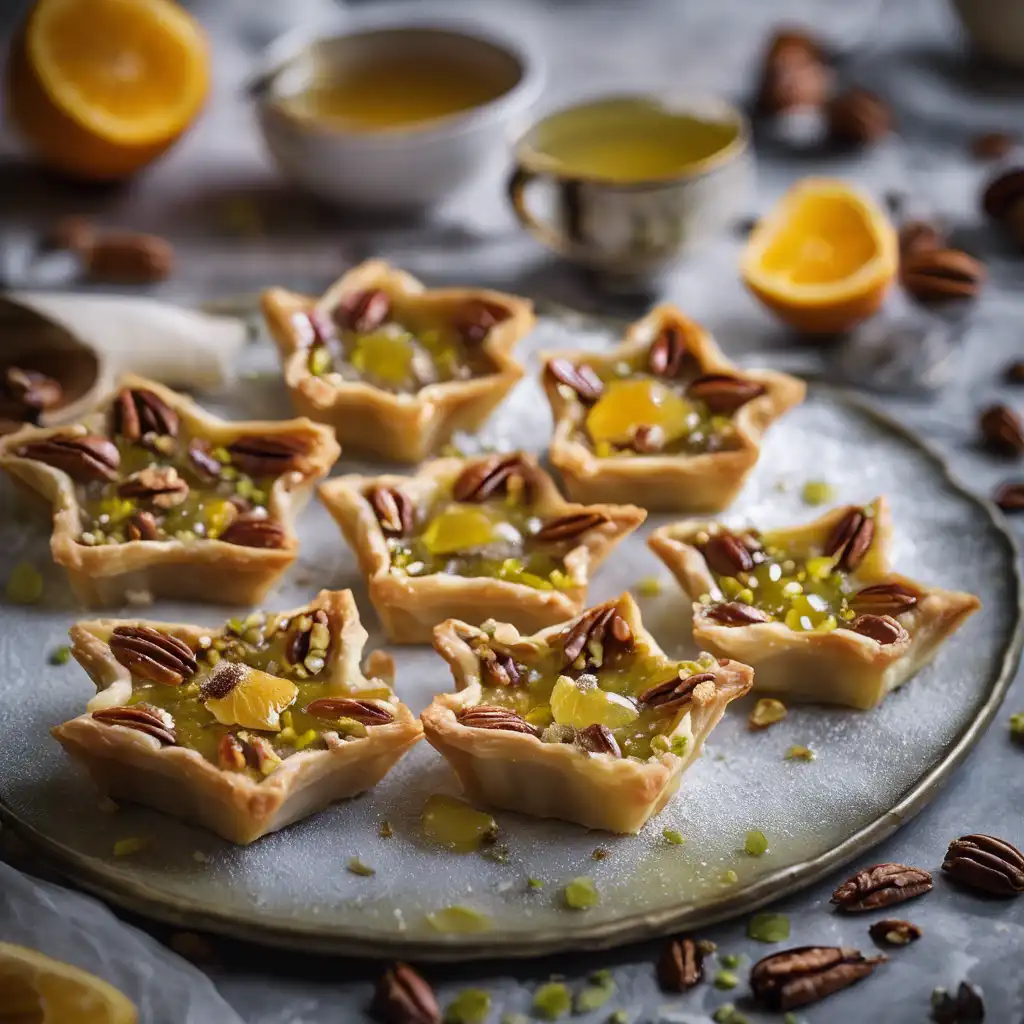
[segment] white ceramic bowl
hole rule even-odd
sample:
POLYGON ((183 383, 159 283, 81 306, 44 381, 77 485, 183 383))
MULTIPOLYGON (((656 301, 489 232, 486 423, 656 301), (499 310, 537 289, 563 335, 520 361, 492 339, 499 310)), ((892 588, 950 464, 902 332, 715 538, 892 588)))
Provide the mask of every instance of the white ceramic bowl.
POLYGON ((261 77, 254 90, 259 124, 268 148, 281 170, 293 181, 327 201, 347 206, 383 209, 422 208, 436 203, 477 175, 490 162, 505 155, 523 116, 541 92, 543 75, 537 59, 511 40, 495 38, 485 30, 427 24, 361 30, 316 40, 261 77), (508 81, 508 90, 483 105, 420 125, 377 132, 357 132, 295 114, 280 99, 296 93, 358 50, 360 56, 409 53, 428 48, 433 56, 446 55, 469 67, 478 66, 483 74, 508 81))
POLYGON ((1019 0, 952 0, 952 6, 958 15, 973 48, 980 55, 1009 66, 1024 67, 1024 3, 1019 0))

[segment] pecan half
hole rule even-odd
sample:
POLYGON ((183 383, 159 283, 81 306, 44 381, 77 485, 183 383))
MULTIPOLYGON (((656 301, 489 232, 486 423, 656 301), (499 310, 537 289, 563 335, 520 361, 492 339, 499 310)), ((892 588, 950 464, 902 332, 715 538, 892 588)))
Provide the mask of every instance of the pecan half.
POLYGON ((92 281, 145 284, 163 280, 173 273, 175 262, 174 249, 169 241, 159 236, 125 231, 105 231, 97 234, 89 247, 80 253, 86 273, 92 281))
POLYGON ((1024 511, 1024 483, 1004 483, 996 491, 993 498, 996 505, 1005 512, 1017 512, 1024 511))
POLYGON ((539 736, 539 730, 527 722, 517 713, 507 708, 488 705, 478 705, 466 709, 460 712, 457 717, 460 724, 467 727, 516 732, 534 736, 539 736))
POLYGON ((764 115, 773 115, 797 108, 817 108, 823 105, 831 89, 832 73, 823 59, 821 46, 806 33, 786 30, 774 35, 765 53, 756 103, 757 111, 764 115))
POLYGON ((181 685, 198 671, 198 666, 192 649, 183 640, 148 626, 116 626, 109 640, 110 650, 117 661, 128 669, 134 676, 161 684, 174 686, 181 685))
POLYGON ((171 746, 176 744, 175 722, 172 715, 165 710, 145 702, 140 702, 134 705, 105 708, 92 713, 93 719, 107 725, 117 725, 147 734, 158 740, 162 746, 171 746))
POLYGON ((657 965, 657 977, 660 987, 667 992, 682 993, 694 987, 702 981, 704 953, 695 941, 689 938, 671 940, 663 950, 657 965))
POLYGON ((731 415, 748 402, 764 394, 766 387, 756 382, 724 374, 706 374, 696 379, 687 386, 686 393, 689 398, 704 402, 713 415, 731 415))
POLYGON ((17 449, 16 454, 22 457, 42 462, 65 473, 77 482, 108 481, 115 479, 120 462, 120 455, 117 447, 104 437, 93 435, 71 437, 54 436, 45 440, 29 443, 17 449))
POLYGON ((286 548, 288 541, 287 534, 284 527, 274 519, 248 514, 241 514, 216 538, 226 543, 242 546, 265 549, 286 548))
POLYGON ((493 651, 489 648, 479 648, 478 653, 482 669, 490 678, 494 685, 503 686, 518 686, 521 678, 519 668, 514 659, 511 655, 493 651))
POLYGON ((953 841, 949 846, 941 868, 950 879, 964 886, 998 896, 1015 897, 1024 892, 1024 857, 1018 849, 1006 841, 984 834, 971 834, 953 841))
POLYGON ((932 998, 932 1019, 938 1024, 981 1024, 985 1016, 985 1007, 980 993, 965 980, 958 987, 955 997, 943 990, 936 990, 932 998))
POLYGON ((567 666, 572 666, 583 656, 584 662, 583 667, 599 667, 607 661, 608 650, 630 650, 633 644, 633 635, 629 624, 623 619, 615 605, 593 608, 583 615, 566 631, 563 650, 567 666))
POLYGON ((147 389, 122 389, 115 398, 110 415, 112 432, 116 436, 121 436, 135 443, 148 434, 162 436, 177 437, 180 427, 180 417, 159 395, 147 389))
POLYGON ((275 477, 291 471, 302 471, 305 467, 309 448, 306 440, 280 435, 270 436, 244 436, 227 445, 232 464, 245 474, 252 477, 275 477))
POLYGON ((998 404, 986 408, 980 417, 979 424, 983 441, 988 448, 1000 454, 1012 456, 1019 456, 1024 453, 1024 424, 1018 414, 1006 405, 998 404))
POLYGON ((847 572, 854 572, 862 562, 874 539, 875 527, 873 518, 867 517, 861 509, 852 508, 837 522, 824 547, 824 553, 829 556, 839 556, 837 564, 840 569, 847 572))
POLYGON ((946 248, 946 237, 935 225, 926 221, 912 220, 903 224, 899 231, 898 240, 900 254, 902 260, 921 252, 928 252, 946 248))
POLYGON ((863 88, 853 88, 829 102, 826 113, 830 136, 834 139, 848 144, 861 144, 875 142, 887 135, 892 128, 892 113, 888 104, 875 94, 863 88))
POLYGON ((184 502, 189 495, 189 487, 187 482, 179 476, 176 469, 172 467, 150 467, 132 474, 118 486, 118 493, 120 497, 148 503, 160 509, 170 509, 184 502))
POLYGON ((884 956, 866 957, 858 950, 840 947, 806 946, 770 955, 757 962, 751 970, 750 983, 755 997, 771 1010, 786 1011, 816 1002, 870 975, 877 965, 886 961, 884 956))
POLYGON ((897 616, 915 606, 919 600, 919 594, 904 584, 893 582, 872 585, 861 589, 853 595, 850 602, 855 611, 861 614, 888 615, 897 616))
POLYGON ((744 626, 771 621, 771 616, 756 607, 736 601, 728 601, 709 606, 705 613, 706 617, 727 626, 744 626))
POLYGON ((289 661, 294 665, 301 665, 312 651, 325 657, 330 648, 331 638, 329 616, 323 609, 317 609, 310 614, 297 617, 297 628, 288 646, 289 661))
POLYGON ((340 718, 351 718, 367 726, 387 725, 395 721, 395 715, 391 708, 377 701, 357 698, 321 698, 311 702, 304 710, 313 717, 334 720, 340 718))
POLYGON ((1004 220, 1018 201, 1024 197, 1024 168, 1017 167, 1007 171, 994 178, 983 191, 982 206, 985 213, 994 219, 1000 221, 1004 220))
POLYGON ((11 366, 4 370, 1 390, 3 401, 3 411, 12 413, 12 418, 33 422, 37 422, 41 413, 58 405, 63 400, 63 388, 57 380, 38 371, 11 366))
POLYGON ((441 1024, 441 1014, 433 989, 418 973, 404 963, 395 963, 393 967, 382 975, 377 983, 370 1011, 372 1016, 383 1024, 441 1024))
POLYGON ((606 515, 598 512, 580 512, 565 515, 545 522, 541 529, 532 538, 540 543, 559 542, 574 539, 611 521, 606 515))
POLYGON ((896 619, 889 615, 862 614, 853 620, 848 628, 857 633, 873 639, 881 645, 886 646, 896 643, 903 642, 909 639, 909 633, 896 619))
POLYGON ((921 937, 923 933, 920 927, 906 920, 886 918, 873 923, 869 928, 869 935, 875 941, 899 946, 907 945, 921 937))
POLYGON ((387 320, 391 312, 391 300, 387 293, 380 289, 371 289, 365 291, 357 292, 345 297, 333 311, 334 320, 340 327, 361 333, 373 331, 387 320))
POLYGON ((212 455, 210 443, 204 439, 196 438, 189 443, 187 455, 190 464, 199 476, 212 480, 219 479, 223 468, 219 460, 212 455))
POLYGON ((1008 132, 997 131, 983 133, 975 136, 971 141, 970 148, 971 155, 980 160, 996 160, 1001 159, 1013 151, 1017 143, 1016 137, 1008 132))
POLYGON ((648 352, 648 369, 653 375, 671 378, 679 377, 689 355, 688 349, 682 329, 677 324, 664 326, 651 345, 648 352))
POLYGON ((699 684, 708 683, 715 685, 716 674, 709 672, 695 674, 682 679, 675 677, 655 685, 642 692, 637 699, 640 704, 667 712, 675 712, 692 701, 694 691, 699 684))
POLYGON ((415 510, 412 500, 403 492, 396 488, 379 486, 372 489, 367 496, 383 532, 395 536, 405 536, 411 533, 415 520, 415 510))
POLYGON ((126 524, 126 534, 129 541, 157 540, 159 536, 158 524, 152 513, 142 510, 135 510, 126 524))
POLYGON ((936 303, 949 300, 971 298, 978 294, 988 275, 983 263, 963 252, 951 249, 931 249, 907 254, 900 269, 901 282, 906 291, 921 303, 936 303))
POLYGON ((603 391, 603 382, 593 369, 586 363, 575 364, 564 358, 555 358, 548 361, 545 372, 558 383, 567 387, 576 393, 577 398, 585 405, 591 405, 597 402, 603 391))
POLYGON ((881 863, 858 872, 834 891, 831 902, 844 912, 870 911, 905 901, 930 891, 933 886, 932 876, 928 871, 898 863, 881 863))
POLYGON ((511 310, 504 306, 479 300, 472 300, 463 307, 455 318, 453 327, 468 344, 480 344, 493 327, 511 317, 511 310))
POLYGON ((514 477, 519 477, 524 487, 528 486, 528 470, 520 455, 516 453, 511 455, 495 456, 474 462, 465 468, 453 483, 452 496, 456 502, 482 502, 502 492, 507 492, 514 477))
POLYGON ((755 566, 750 552, 741 539, 732 534, 723 532, 711 536, 701 550, 708 566, 717 576, 734 577, 743 572, 750 572, 755 566))
POLYGON ((242 771, 248 768, 266 775, 282 760, 271 744, 261 736, 237 733, 227 733, 220 739, 218 746, 218 766, 223 770, 242 771))
POLYGON ((609 728, 600 724, 593 724, 579 731, 576 738, 580 746, 589 752, 599 754, 609 754, 615 757, 621 757, 621 750, 613 734, 609 728))

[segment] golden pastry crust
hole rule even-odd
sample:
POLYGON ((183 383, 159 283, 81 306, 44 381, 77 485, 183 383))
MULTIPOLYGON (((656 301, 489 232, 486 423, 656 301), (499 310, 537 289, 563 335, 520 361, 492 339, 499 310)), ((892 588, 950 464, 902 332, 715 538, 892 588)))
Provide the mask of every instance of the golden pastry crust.
POLYGON ((565 555, 565 568, 574 585, 565 589, 542 590, 527 585, 488 577, 464 577, 441 573, 416 577, 391 572, 391 557, 383 530, 367 494, 378 487, 399 489, 417 505, 428 505, 436 494, 449 492, 453 481, 466 469, 501 457, 435 459, 425 465, 414 476, 345 476, 320 485, 319 495, 357 556, 373 604, 391 640, 397 643, 430 643, 435 625, 448 618, 480 619, 489 618, 513 623, 519 630, 532 631, 564 621, 583 609, 592 572, 606 559, 614 548, 646 519, 646 511, 631 505, 582 505, 564 501, 551 477, 540 469, 534 457, 522 453, 517 458, 530 479, 532 509, 546 522, 576 513, 596 513, 604 518, 604 523, 579 535, 578 544, 565 555))
POLYGON ((475 431, 489 416, 523 374, 522 367, 511 356, 513 348, 535 325, 530 301, 493 290, 460 288, 428 289, 415 277, 380 260, 369 260, 347 272, 319 299, 278 288, 267 289, 261 297, 262 311, 281 358, 285 382, 297 413, 332 427, 347 450, 411 464, 436 454, 456 431, 475 431), (472 302, 481 302, 503 308, 509 315, 489 329, 480 345, 495 367, 493 372, 469 379, 429 384, 414 394, 394 394, 360 381, 329 382, 310 373, 308 366, 308 341, 303 328, 307 314, 313 310, 329 313, 344 297, 371 289, 379 289, 407 304, 448 316, 472 302))
POLYGON ((331 430, 307 420, 227 422, 213 416, 181 394, 142 378, 127 374, 119 383, 119 389, 151 391, 177 414, 190 432, 209 439, 214 446, 224 446, 244 436, 302 439, 307 447, 303 471, 290 471, 276 478, 268 497, 268 513, 285 528, 285 545, 278 548, 247 547, 214 539, 137 541, 90 547, 78 541, 82 530, 74 483, 65 471, 16 453, 23 445, 58 437, 72 437, 105 432, 105 422, 116 396, 112 394, 81 424, 50 428, 29 427, 0 439, 0 467, 18 483, 50 502, 53 510, 52 555, 55 562, 66 569, 73 593, 86 607, 119 607, 128 601, 160 598, 242 605, 258 604, 284 571, 294 562, 299 547, 292 523, 318 481, 325 477, 341 452, 331 430))
MULTIPOLYGON (((495 653, 524 654, 561 641, 577 620, 523 637, 513 627, 502 623, 492 633, 453 619, 435 629, 435 647, 452 669, 458 692, 438 695, 421 716, 427 740, 451 765, 471 800, 540 817, 552 817, 611 832, 636 834, 652 816, 660 812, 677 790, 683 773, 698 758, 704 742, 730 703, 751 688, 752 669, 735 661, 724 661, 708 670, 714 677, 714 694, 706 690, 676 713, 665 733, 667 739, 686 738, 683 756, 665 751, 644 761, 585 751, 573 744, 546 742, 533 735, 499 729, 468 726, 459 722, 459 713, 482 703, 481 662, 470 641, 483 639, 495 653)), ((630 595, 625 594, 602 607, 613 606, 630 627, 634 637, 654 656, 669 661, 643 626, 638 608, 630 595)))
POLYGON ((542 379, 556 425, 548 453, 552 463, 560 472, 570 497, 582 502, 631 500, 651 511, 719 511, 731 503, 759 458, 761 436, 773 421, 804 400, 806 385, 796 378, 775 371, 741 371, 725 357, 710 334, 671 305, 659 305, 627 329, 623 342, 616 349, 600 355, 582 351, 555 351, 539 353, 545 367, 550 359, 560 358, 598 368, 609 367, 647 351, 665 328, 677 328, 685 339, 687 352, 693 356, 702 374, 722 374, 762 386, 764 392, 742 405, 732 417, 738 443, 735 449, 695 454, 648 454, 601 458, 578 437, 588 409, 546 371, 542 379))
POLYGON ((423 735, 419 721, 390 691, 393 666, 389 657, 375 651, 366 661, 367 678, 359 668, 367 635, 350 591, 322 591, 307 607, 278 615, 290 618, 307 611, 325 610, 334 640, 328 660, 327 681, 336 696, 389 693, 384 699, 395 717, 391 723, 368 728, 364 738, 344 740, 327 733, 328 749, 299 751, 286 758, 269 776, 257 782, 244 773, 220 769, 196 751, 179 746, 163 746, 157 738, 137 730, 96 720, 91 713, 122 705, 132 696, 132 674, 112 654, 108 641, 117 625, 155 627, 199 649, 201 638, 222 635, 224 630, 211 630, 193 625, 106 619, 81 622, 72 627, 73 654, 100 689, 87 706, 89 711, 53 729, 53 734, 69 754, 87 769, 100 791, 111 797, 140 803, 203 826, 234 843, 246 844, 376 785, 393 766, 423 735))
MULTIPOLYGON (((915 605, 898 613, 897 621, 906 634, 889 644, 842 626, 828 633, 794 631, 779 620, 731 627, 708 617, 709 606, 697 600, 703 594, 721 595, 698 543, 698 536, 717 533, 719 524, 704 522, 682 522, 657 529, 649 539, 649 546, 662 559, 693 600, 693 634, 696 641, 718 656, 740 659, 755 667, 755 690, 772 692, 796 699, 868 709, 877 706, 889 692, 903 684, 932 659, 941 643, 981 606, 977 596, 930 587, 891 571, 890 553, 893 527, 887 501, 881 496, 871 503, 875 528, 873 539, 862 561, 848 576, 858 589, 894 583, 918 595, 915 605)), ((842 519, 859 506, 842 506, 805 525, 771 531, 771 537, 783 539, 797 547, 823 544, 842 519)))

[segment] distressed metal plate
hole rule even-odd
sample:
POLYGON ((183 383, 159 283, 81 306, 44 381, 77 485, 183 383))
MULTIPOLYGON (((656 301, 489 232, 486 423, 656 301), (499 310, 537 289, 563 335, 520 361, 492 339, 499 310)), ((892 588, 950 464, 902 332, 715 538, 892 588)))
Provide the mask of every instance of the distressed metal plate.
MULTIPOLYGON (((336 952, 442 958, 535 955, 551 951, 607 946, 722 919, 809 884, 876 843, 921 809, 976 741, 1000 702, 1020 651, 1020 588, 1015 544, 990 506, 963 491, 924 443, 853 396, 814 387, 807 403, 772 428, 758 467, 727 520, 773 525, 812 518, 799 493, 809 477, 833 484, 837 502, 864 501, 885 492, 892 503, 896 528, 895 561, 901 571, 934 584, 977 592, 985 605, 920 675, 871 713, 800 706, 775 728, 752 734, 745 725, 751 698, 733 707, 671 805, 637 837, 617 837, 499 812, 506 863, 426 846, 419 835, 418 814, 430 793, 459 791, 444 761, 423 742, 374 791, 243 849, 142 808, 99 813, 95 791, 49 736, 51 726, 80 712, 93 687, 74 663, 54 668, 46 660, 76 615, 59 571, 49 566, 44 604, 29 608, 4 607, 0 645, 0 814, 80 885, 130 909, 179 924, 281 945, 336 952), (478 935, 441 935, 426 921, 428 912, 457 903, 489 914, 494 927, 478 935), (583 913, 565 909, 559 895, 567 880, 590 876, 601 891, 601 904, 583 913), (113 843, 130 835, 152 840, 145 853, 114 859, 113 843), (758 859, 742 852, 747 829, 764 831, 771 849, 758 859), (811 763, 783 759, 791 744, 808 745, 818 753, 811 763), (373 877, 356 877, 344 869, 354 855, 377 870, 373 877), (663 829, 676 829, 688 839, 682 847, 665 842, 663 829), (377 837, 384 819, 393 825, 393 839, 377 837), (528 877, 546 883, 540 892, 527 887, 528 877), (591 856, 599 846, 609 854, 599 862, 591 856)), ((524 345, 531 371, 480 437, 484 443, 542 451, 550 431, 549 411, 535 381, 538 348, 608 346, 608 326, 562 314, 546 317, 524 345)), ((686 601, 643 542, 648 532, 669 518, 655 515, 599 572, 591 597, 605 599, 653 574, 667 580, 661 595, 640 600, 647 626, 675 654, 692 651, 686 601)), ((382 641, 352 557, 323 509, 314 504, 301 518, 302 556, 271 604, 283 608, 301 603, 320 587, 353 587, 374 645, 382 641)), ((262 340, 245 355, 251 371, 217 409, 238 418, 286 416, 288 411, 269 344, 262 340)), ((24 557, 45 565, 47 532, 39 516, 18 507, 5 483, 0 534, 0 574, 24 557)), ((398 692, 417 711, 451 683, 445 664, 428 648, 397 648, 398 692)), ((217 623, 229 610, 159 603, 151 617, 217 623)))

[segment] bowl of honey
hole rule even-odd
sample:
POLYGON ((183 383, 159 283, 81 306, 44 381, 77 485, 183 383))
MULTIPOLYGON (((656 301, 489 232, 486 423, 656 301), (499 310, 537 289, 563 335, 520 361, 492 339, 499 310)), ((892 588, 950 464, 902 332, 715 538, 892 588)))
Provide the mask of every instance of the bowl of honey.
POLYGON ((268 149, 281 170, 296 183, 329 202, 354 207, 385 209, 421 209, 437 202, 479 174, 491 162, 506 159, 510 134, 540 93, 543 75, 536 58, 511 40, 491 35, 489 30, 426 24, 363 29, 311 41, 262 76, 254 90, 258 120, 268 149))

